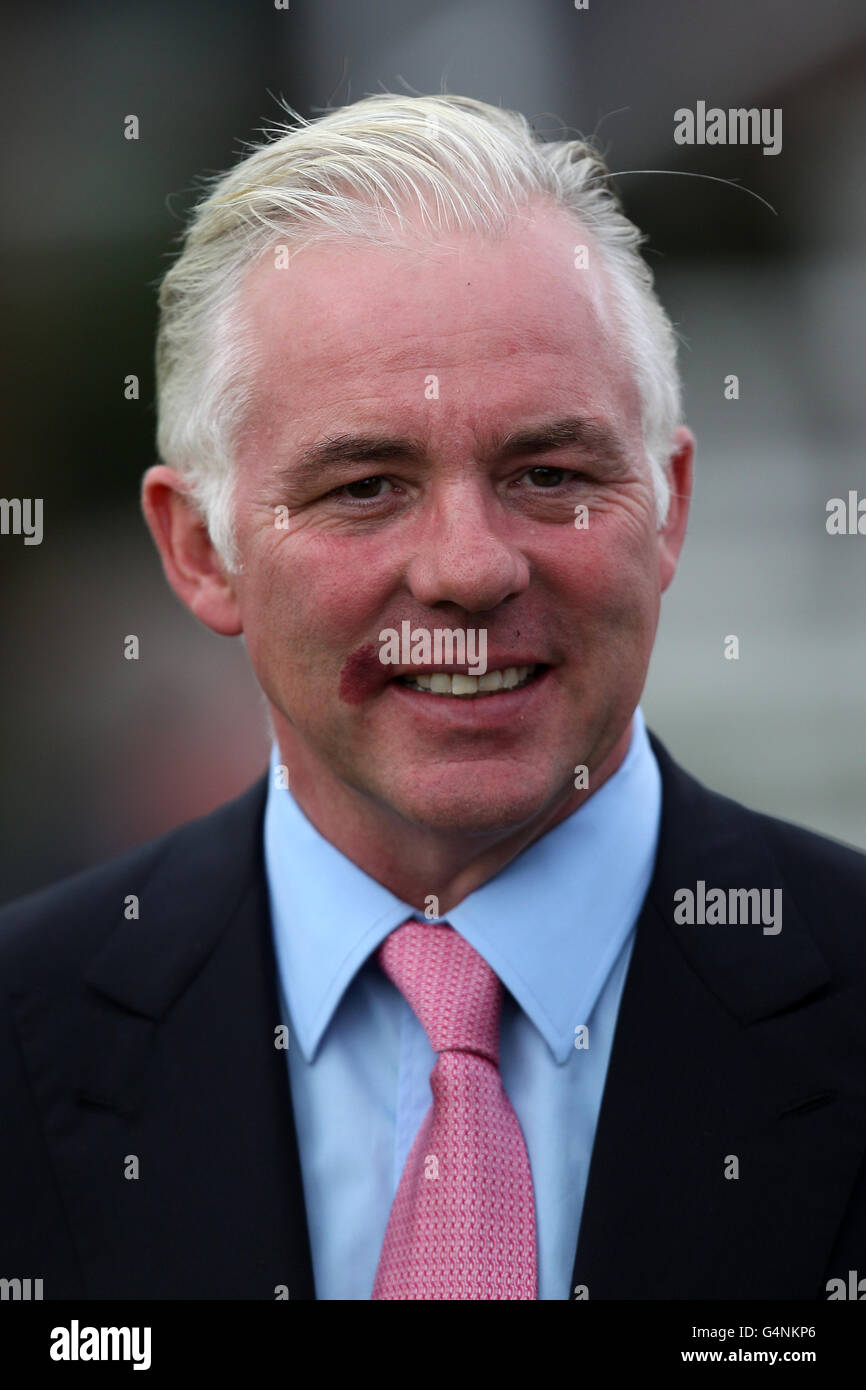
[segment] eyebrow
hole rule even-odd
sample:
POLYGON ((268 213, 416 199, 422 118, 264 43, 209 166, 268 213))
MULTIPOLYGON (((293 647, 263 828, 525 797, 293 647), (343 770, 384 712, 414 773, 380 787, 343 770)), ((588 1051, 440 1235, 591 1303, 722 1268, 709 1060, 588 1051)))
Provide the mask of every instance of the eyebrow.
MULTIPOLYGON (((616 431, 603 422, 579 416, 568 416, 490 437, 480 454, 485 461, 495 459, 503 461, 578 447, 600 462, 608 463, 617 472, 625 471, 627 463, 626 453, 616 431)), ((305 448, 291 461, 277 465, 276 474, 283 481, 303 488, 316 483, 330 470, 365 462, 422 461, 427 450, 419 441, 408 438, 363 433, 334 435, 305 448)))

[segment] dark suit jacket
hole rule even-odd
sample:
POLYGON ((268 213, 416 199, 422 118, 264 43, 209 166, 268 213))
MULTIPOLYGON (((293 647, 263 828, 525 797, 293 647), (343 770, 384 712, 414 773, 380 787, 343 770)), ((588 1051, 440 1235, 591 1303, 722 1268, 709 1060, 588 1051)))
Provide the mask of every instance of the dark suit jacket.
MULTIPOLYGON (((240 798, 140 849, 13 904, 0 913, 0 1089, 0 1277, 44 1279, 44 1298, 271 1299, 283 1284, 293 1300, 315 1297, 285 1053, 273 1045, 280 1018, 261 839, 265 777, 240 798), (133 893, 140 899, 140 919, 126 920, 124 902, 133 893)), ((866 1266, 866 856, 711 793, 679 768, 653 737, 664 783, 658 863, 639 921, 617 1027, 594 1149, 572 1279, 594 1299, 826 1299, 826 1281, 866 1266), (709 887, 783 888, 783 926, 775 937, 755 925, 674 925, 674 891, 703 879, 709 887)))

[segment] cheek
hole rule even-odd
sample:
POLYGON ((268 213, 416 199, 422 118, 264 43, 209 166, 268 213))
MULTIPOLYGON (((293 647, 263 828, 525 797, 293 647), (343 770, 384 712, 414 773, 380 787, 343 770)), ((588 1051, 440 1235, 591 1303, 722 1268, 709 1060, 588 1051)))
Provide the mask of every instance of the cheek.
POLYGON ((253 621, 244 627, 251 656, 255 647, 272 660, 281 658, 298 666, 302 657, 317 657, 310 670, 305 673, 306 680, 344 660, 347 649, 355 648, 363 637, 376 639, 387 586, 379 578, 374 554, 359 556, 347 542, 328 538, 309 545, 285 543, 257 562, 255 580, 244 596, 253 621), (325 654, 334 652, 333 663, 325 654))
POLYGON ((568 607, 580 613, 585 624, 602 626, 613 621, 625 622, 631 627, 642 625, 642 615, 652 615, 657 605, 658 573, 655 536, 648 531, 607 517, 591 517, 588 530, 572 529, 571 533, 560 538, 543 563, 544 571, 560 593, 566 595, 568 607))
POLYGON ((356 647, 361 639, 378 642, 381 617, 394 586, 393 574, 383 564, 382 547, 358 546, 349 542, 329 540, 315 546, 315 553, 303 556, 293 581, 299 607, 299 618, 304 623, 308 636, 318 647, 332 649, 343 660, 347 650, 356 647))

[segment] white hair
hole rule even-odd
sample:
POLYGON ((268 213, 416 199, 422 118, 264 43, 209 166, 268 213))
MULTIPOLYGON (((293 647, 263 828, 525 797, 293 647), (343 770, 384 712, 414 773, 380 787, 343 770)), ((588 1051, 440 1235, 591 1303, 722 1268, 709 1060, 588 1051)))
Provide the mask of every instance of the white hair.
POLYGON ((157 444, 161 459, 181 473, 228 570, 239 568, 233 525, 234 443, 251 402, 258 352, 239 309, 247 270, 279 240, 295 248, 337 239, 360 238, 388 247, 411 225, 435 236, 454 230, 501 237, 515 214, 540 200, 571 212, 590 234, 608 274, 623 349, 639 393, 644 447, 653 482, 658 526, 666 519, 670 494, 665 470, 682 407, 675 333, 654 292, 652 274, 641 253, 643 235, 624 214, 603 158, 583 140, 542 141, 521 114, 455 95, 416 97, 381 93, 307 121, 287 107, 293 122, 275 125, 234 169, 216 179, 189 219, 182 252, 162 280, 156 358, 158 427, 157 444))

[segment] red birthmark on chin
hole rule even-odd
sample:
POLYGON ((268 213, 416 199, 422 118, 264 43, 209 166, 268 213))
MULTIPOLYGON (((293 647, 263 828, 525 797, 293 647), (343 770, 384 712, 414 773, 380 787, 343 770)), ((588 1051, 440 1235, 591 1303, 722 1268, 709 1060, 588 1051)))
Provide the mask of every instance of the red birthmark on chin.
POLYGON ((387 681, 377 648, 371 644, 366 644, 349 655, 342 669, 339 684, 339 696, 345 702, 351 704, 360 704, 387 681))

